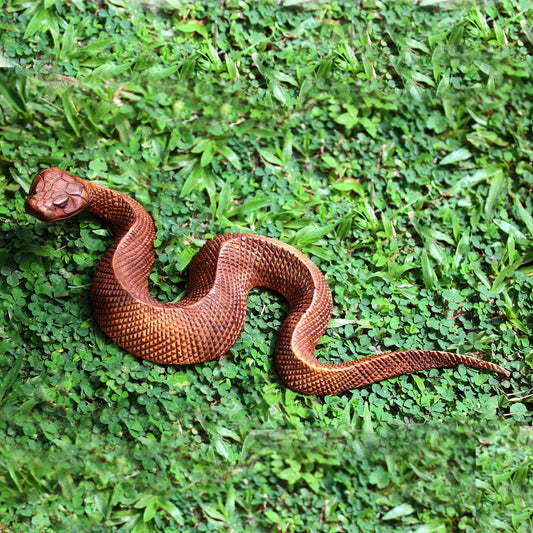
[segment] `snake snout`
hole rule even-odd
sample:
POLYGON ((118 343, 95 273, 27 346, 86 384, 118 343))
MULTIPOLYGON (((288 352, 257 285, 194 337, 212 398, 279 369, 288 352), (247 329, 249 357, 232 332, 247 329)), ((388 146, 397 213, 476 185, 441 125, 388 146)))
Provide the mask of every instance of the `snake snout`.
POLYGON ((53 222, 63 220, 71 217, 74 213, 65 210, 66 200, 59 203, 52 198, 48 197, 45 198, 43 194, 39 193, 34 193, 27 197, 25 201, 25 209, 27 213, 44 222, 53 222))
POLYGON ((34 196, 31 196, 26 199, 25 204, 25 209, 27 213, 42 221, 48 222, 54 220, 57 214, 54 209, 46 205, 34 196))
POLYGON ((26 212, 41 221, 48 222, 54 222, 64 220, 73 216, 85 208, 84 204, 78 207, 79 202, 73 201, 67 210, 68 198, 66 201, 59 203, 49 199, 46 200, 36 195, 28 197, 25 202, 25 208, 26 212))

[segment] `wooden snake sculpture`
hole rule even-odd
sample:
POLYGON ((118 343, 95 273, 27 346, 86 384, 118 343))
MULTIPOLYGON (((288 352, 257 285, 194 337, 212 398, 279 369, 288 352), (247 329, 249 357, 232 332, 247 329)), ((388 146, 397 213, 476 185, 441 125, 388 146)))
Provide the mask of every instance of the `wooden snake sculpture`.
POLYGON ((324 276, 310 259, 293 247, 271 238, 248 234, 224 234, 207 241, 191 262, 188 295, 178 303, 164 303, 154 300, 149 293, 148 280, 154 260, 155 229, 150 216, 138 202, 119 192, 87 181, 55 168, 39 171, 32 184, 25 206, 28 213, 43 221, 64 220, 86 209, 111 224, 115 239, 96 268, 91 294, 94 315, 103 331, 115 342, 131 353, 154 362, 166 364, 190 364, 213 360, 225 354, 237 340, 245 323, 247 293, 254 287, 265 287, 281 293, 289 302, 290 309, 278 335, 275 351, 275 364, 280 377, 291 388, 302 393, 319 395, 336 394, 405 373, 432 368, 466 366, 508 374, 506 370, 495 364, 468 356, 432 350, 407 350, 380 354, 341 364, 323 364, 314 355, 315 345, 327 327, 332 311, 332 296, 324 276))

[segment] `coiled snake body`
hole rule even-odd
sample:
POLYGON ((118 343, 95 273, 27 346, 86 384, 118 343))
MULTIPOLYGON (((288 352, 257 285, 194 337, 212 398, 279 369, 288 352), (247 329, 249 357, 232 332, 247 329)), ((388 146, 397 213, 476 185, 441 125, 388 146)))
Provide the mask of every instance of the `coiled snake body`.
POLYGON ((189 269, 189 289, 186 298, 176 303, 162 303, 151 298, 148 287, 148 278, 153 264, 155 231, 151 218, 139 203, 122 193, 81 179, 55 167, 39 172, 33 181, 26 203, 26 210, 42 221, 56 221, 68 218, 86 209, 96 214, 111 225, 115 237, 96 269, 91 294, 94 315, 103 331, 115 342, 133 354, 162 364, 193 364, 215 359, 226 353, 236 341, 244 326, 247 294, 251 288, 259 286, 272 289, 282 294, 289 302, 289 312, 278 335, 275 351, 275 364, 280 377, 291 388, 302 393, 322 395, 335 394, 405 373, 426 369, 462 365, 509 374, 506 370, 492 363, 467 356, 432 350, 405 350, 376 355, 341 364, 325 364, 318 361, 314 354, 315 345, 324 332, 331 316, 332 302, 331 294, 324 276, 309 258, 289 245, 267 237, 247 234, 223 234, 207 242, 192 260, 189 269))

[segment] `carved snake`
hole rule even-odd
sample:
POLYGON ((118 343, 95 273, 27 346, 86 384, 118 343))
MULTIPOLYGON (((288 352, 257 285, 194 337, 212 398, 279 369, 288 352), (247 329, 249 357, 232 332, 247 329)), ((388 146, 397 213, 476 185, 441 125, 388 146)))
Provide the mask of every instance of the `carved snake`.
POLYGON ((222 356, 233 346, 242 331, 245 322, 247 294, 252 287, 265 287, 281 293, 289 302, 289 312, 280 329, 275 348, 275 361, 278 374, 288 387, 303 393, 321 395, 336 394, 405 373, 432 368, 453 367, 460 365, 508 374, 506 370, 495 364, 468 356, 433 350, 406 350, 379 354, 340 364, 324 364, 315 357, 315 345, 326 329, 332 313, 332 297, 326 280, 316 265, 302 253, 289 245, 265 236, 236 233, 222 234, 206 242, 190 263, 188 296, 176 303, 163 303, 151 298, 148 281, 154 259, 155 229, 150 216, 138 202, 120 192, 87 181, 56 168, 40 171, 33 181, 25 205, 27 212, 39 219, 48 222, 66 219, 84 210, 92 212, 111 225, 115 238, 96 268, 91 289, 93 313, 102 330, 115 342, 131 353, 154 362, 166 364, 192 364, 213 360, 222 356))

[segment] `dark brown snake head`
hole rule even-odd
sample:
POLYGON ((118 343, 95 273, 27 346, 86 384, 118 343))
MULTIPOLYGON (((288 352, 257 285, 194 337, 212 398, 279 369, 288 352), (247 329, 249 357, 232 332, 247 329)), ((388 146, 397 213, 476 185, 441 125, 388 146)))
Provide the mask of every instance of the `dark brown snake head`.
POLYGON ((63 220, 71 217, 86 209, 90 201, 89 189, 85 181, 57 168, 48 168, 38 173, 33 181, 27 198, 25 202, 25 208, 27 212, 41 221, 50 222, 63 220))

